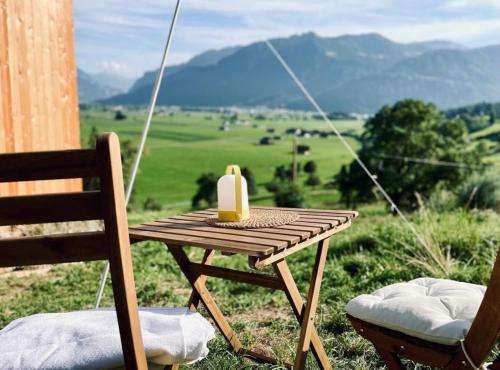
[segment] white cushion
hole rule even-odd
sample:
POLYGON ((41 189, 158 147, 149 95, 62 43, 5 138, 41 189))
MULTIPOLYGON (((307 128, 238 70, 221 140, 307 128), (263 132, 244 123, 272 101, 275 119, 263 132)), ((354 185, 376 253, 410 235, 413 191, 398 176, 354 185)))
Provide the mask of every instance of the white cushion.
POLYGON ((419 278, 406 283, 393 284, 378 290, 371 294, 365 294, 352 299, 346 306, 347 313, 356 318, 418 338, 437 343, 448 345, 456 345, 467 333, 482 301, 486 288, 483 286, 443 279, 419 278))
MULTIPOLYGON (((115 309, 104 309, 62 313, 53 313, 39 314, 17 319, 0 331, 0 370, 18 369, 28 370, 35 369, 108 369, 122 367, 124 363, 115 309)), ((214 338, 214 328, 200 314, 191 312, 185 308, 140 308, 140 318, 143 337, 148 362, 160 365, 195 362, 208 354, 207 342, 214 338)))

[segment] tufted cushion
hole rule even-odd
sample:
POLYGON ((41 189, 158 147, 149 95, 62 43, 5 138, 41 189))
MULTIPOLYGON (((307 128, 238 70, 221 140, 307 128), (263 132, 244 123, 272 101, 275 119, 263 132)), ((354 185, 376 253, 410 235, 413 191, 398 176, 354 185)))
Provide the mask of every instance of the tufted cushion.
POLYGON ((373 324, 390 329, 415 337, 437 343, 448 345, 456 345, 467 333, 477 313, 486 289, 484 286, 442 279, 421 278, 405 283, 393 284, 378 290, 371 294, 361 295, 351 300, 346 307, 347 313, 354 317, 373 324))
MULTIPOLYGON (((120 368, 124 363, 116 314, 115 310, 101 309, 63 313, 44 313, 17 319, 0 331, 0 369, 5 370, 21 369, 26 370, 61 370, 65 369, 80 370, 120 368)), ((146 355, 150 364, 148 368, 162 368, 167 364, 195 362, 208 354, 207 342, 214 338, 214 328, 198 313, 194 313, 185 308, 141 308, 139 313, 146 355)))

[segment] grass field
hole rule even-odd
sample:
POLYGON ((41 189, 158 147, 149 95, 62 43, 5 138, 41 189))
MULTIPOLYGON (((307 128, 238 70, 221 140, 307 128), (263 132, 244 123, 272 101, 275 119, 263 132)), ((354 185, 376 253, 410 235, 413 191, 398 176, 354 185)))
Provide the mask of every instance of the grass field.
MULTIPOLYGON (((135 189, 136 204, 142 204, 145 198, 152 196, 161 203, 180 206, 188 206, 196 190, 196 179, 203 173, 213 172, 222 175, 227 164, 238 164, 242 167, 247 166, 253 171, 257 182, 262 184, 271 180, 275 166, 291 164, 292 138, 284 134, 285 129, 293 127, 298 128, 328 130, 324 122, 318 121, 275 120, 253 121, 247 126, 231 125, 229 131, 224 132, 219 130, 222 122, 220 115, 214 113, 192 112, 188 113, 180 112, 173 115, 156 115, 152 124, 135 189), (258 145, 259 139, 270 135, 280 135, 284 139, 273 145, 258 145), (275 128, 275 134, 266 133, 266 128, 275 128), (254 128, 253 123, 263 127, 254 128)), ((127 121, 114 121, 114 112, 90 110, 81 113, 82 139, 86 144, 92 125, 101 132, 114 131, 118 133, 122 141, 130 139, 137 144, 143 127, 144 111, 127 111, 127 121)), ((314 160, 318 166, 319 176, 325 181, 331 179, 338 171, 341 165, 350 162, 351 158, 337 138, 331 137, 327 139, 313 138, 299 140, 299 144, 310 145, 311 151, 310 156, 299 156, 299 160, 302 164, 309 160, 314 160)), ((334 121, 340 130, 360 133, 362 129, 362 121, 334 121)), ((351 145, 358 149, 358 141, 348 138, 351 145)), ((261 196, 266 192, 261 186, 261 196)))
MULTIPOLYGON (((410 264, 411 250, 418 250, 418 245, 395 217, 386 214, 384 207, 373 205, 359 208, 361 216, 350 229, 333 238, 330 246, 317 319, 318 329, 334 368, 364 370, 384 369, 383 365, 370 344, 355 334, 345 317, 344 305, 353 297, 388 284, 431 275, 424 267, 410 264)), ((42 312, 87 309, 92 308, 103 263, 87 263, 13 272, 0 273, 0 328, 19 316, 42 312)), ((212 279, 207 284, 221 304, 221 308, 237 331, 244 345, 257 348, 284 361, 292 360, 298 335, 298 328, 283 294, 248 285, 212 279)), ((499 244, 500 218, 497 213, 457 211, 445 214, 432 214, 425 217, 414 215, 412 219, 422 233, 433 235, 443 248, 450 246, 455 264, 446 274, 441 273, 436 276, 483 284, 487 282, 499 244)), ((134 267, 139 301, 142 306, 183 306, 188 299, 190 290, 171 257, 159 243, 147 242, 133 246, 134 267)), ((232 354, 221 335, 210 343, 210 354, 204 361, 181 368, 187 370, 282 369, 278 367, 253 364, 232 354)), ((314 256, 314 248, 309 248, 290 257, 288 261, 299 287, 305 295, 314 256)), ((247 269, 247 260, 240 256, 217 256, 214 263, 218 266, 247 269)), ((145 212, 130 214, 130 223, 167 216, 168 212, 157 213, 145 212)), ((104 307, 113 303, 109 284, 103 302, 104 307)), ((190 249, 188 253, 192 259, 200 259, 200 249, 190 249)), ((310 355, 307 369, 318 369, 310 355)), ((409 364, 408 369, 426 369, 409 364)))
MULTIPOLYGON (((345 305, 351 298, 389 284, 424 276, 447 278, 479 284, 487 284, 500 243, 500 215, 496 212, 458 209, 443 213, 428 210, 407 215, 425 239, 430 241, 444 259, 448 248, 452 256, 449 267, 444 270, 429 258, 418 257, 421 246, 399 219, 389 214, 385 204, 376 203, 359 207, 360 216, 349 229, 332 238, 325 272, 317 318, 318 329, 333 367, 337 369, 376 370, 385 368, 370 343, 362 339, 353 331, 345 317, 345 305)), ((225 132, 218 131, 221 121, 219 115, 206 113, 177 113, 173 116, 155 116, 136 187, 136 205, 128 215, 131 224, 184 212, 189 209, 190 200, 196 189, 195 180, 203 172, 223 173, 226 164, 235 163, 250 167, 261 185, 272 178, 273 166, 290 163, 291 139, 287 138, 273 146, 256 146, 259 139, 267 134, 264 128, 236 126, 225 132), (140 204, 148 195, 170 206, 159 212, 140 211, 140 204)), ((19 316, 42 312, 88 309, 93 307, 103 263, 93 263, 43 267, 18 271, 0 270, 0 328, 19 316)), ((298 327, 284 296, 278 292, 273 293, 263 288, 211 279, 208 285, 246 347, 255 347, 286 362, 292 359, 298 334, 298 327)), ((133 247, 134 268, 139 301, 142 306, 184 306, 190 294, 189 285, 181 275, 172 258, 160 243, 146 242, 133 247)), ((82 140, 86 141, 92 125, 102 131, 117 131, 122 140, 131 139, 136 143, 142 129, 144 111, 127 112, 128 120, 115 122, 113 112, 82 111, 82 140)), ((221 335, 210 343, 210 354, 205 360, 192 365, 182 366, 182 370, 212 370, 283 369, 279 366, 256 365, 231 353, 221 335)), ((337 139, 314 139, 301 140, 313 149, 308 159, 316 160, 322 180, 330 180, 342 164, 351 161, 337 139)), ((305 296, 316 249, 312 247, 290 256, 288 262, 300 289, 305 296)), ((327 129, 321 121, 266 120, 257 124, 275 128, 277 136, 290 127, 327 129)), ((336 201, 338 197, 335 190, 318 189, 307 193, 310 206, 333 208, 341 207, 336 201)), ((215 262, 218 266, 247 269, 247 261, 244 257, 216 255, 215 262)), ((362 132, 360 121, 334 121, 342 131, 362 132)), ((498 123, 487 131, 474 134, 473 138, 489 135, 484 139, 493 147, 498 144, 490 134, 500 131, 498 123)), ((112 304, 112 294, 108 283, 103 302, 104 307, 112 304)), ((194 259, 201 259, 201 251, 191 247, 187 253, 194 259)), ((309 355, 307 369, 317 369, 315 361, 309 355)), ((408 369, 428 369, 408 362, 408 369)), ((272 203, 261 188, 262 202, 272 203)), ((500 164, 497 153, 487 159, 500 164)), ((355 140, 349 139, 354 147, 359 146, 355 140)), ((491 356, 499 355, 498 349, 491 356)))

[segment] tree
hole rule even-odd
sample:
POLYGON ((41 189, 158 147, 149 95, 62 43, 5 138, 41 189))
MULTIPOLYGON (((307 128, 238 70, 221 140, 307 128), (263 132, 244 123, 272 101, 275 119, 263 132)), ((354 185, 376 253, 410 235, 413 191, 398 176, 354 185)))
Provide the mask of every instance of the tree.
POLYGON ((492 111, 489 116, 489 124, 492 125, 495 123, 496 117, 495 118, 495 113, 492 111))
POLYGON ((196 209, 200 207, 200 202, 205 201, 210 208, 215 205, 217 198, 217 185, 218 177, 213 173, 209 173, 207 174, 203 174, 197 179, 198 189, 196 193, 192 199, 192 207, 196 209))
POLYGON ((305 182, 305 185, 313 187, 315 187, 321 184, 321 180, 318 176, 311 172, 305 182))
POLYGON ((242 167, 241 172, 242 176, 246 179, 248 192, 249 195, 256 195, 258 192, 258 190, 254 175, 248 167, 242 167))
POLYGON ((287 170, 285 166, 284 165, 280 165, 275 168, 274 178, 279 180, 281 181, 285 181, 290 176, 287 174, 287 170))
POLYGON ((126 120, 127 118, 127 117, 121 110, 117 110, 115 113, 115 118, 113 119, 118 120, 126 120))
POLYGON ((276 206, 281 207, 302 208, 306 207, 305 201, 303 193, 299 187, 294 184, 290 183, 282 183, 278 188, 274 195, 274 199, 276 206))
POLYGON ((317 169, 317 165, 316 164, 313 160, 310 160, 306 162, 304 166, 304 171, 309 174, 313 174, 316 173, 317 169))
MULTIPOLYGON (((405 157, 471 164, 478 164, 479 156, 475 149, 468 147, 465 123, 460 120, 447 120, 438 110, 435 105, 416 100, 407 99, 390 106, 385 106, 373 117, 366 122, 362 140, 362 147, 358 152, 359 157, 372 171, 376 172, 377 178, 396 204, 411 209, 417 208, 415 192, 427 197, 439 182, 448 187, 454 187, 462 181, 470 170, 462 167, 445 167, 422 163, 414 163, 403 160, 405 157)), ((354 161, 336 177, 344 203, 374 200, 373 184, 357 163, 354 161)))

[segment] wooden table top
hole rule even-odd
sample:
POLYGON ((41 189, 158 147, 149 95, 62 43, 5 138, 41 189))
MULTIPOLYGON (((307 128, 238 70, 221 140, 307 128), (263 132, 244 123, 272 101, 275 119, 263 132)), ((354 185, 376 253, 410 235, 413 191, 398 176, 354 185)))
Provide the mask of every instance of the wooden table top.
POLYGON ((270 228, 248 229, 235 229, 221 228, 208 225, 204 220, 217 214, 217 209, 207 209, 133 226, 129 228, 130 237, 133 242, 148 240, 160 241, 172 245, 185 245, 196 246, 207 249, 219 250, 226 253, 234 253, 258 257, 268 256, 323 234, 327 237, 336 229, 347 224, 358 215, 356 211, 308 209, 276 208, 266 207, 251 207, 257 209, 277 209, 297 212, 301 216, 298 220, 290 224, 270 228))

